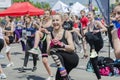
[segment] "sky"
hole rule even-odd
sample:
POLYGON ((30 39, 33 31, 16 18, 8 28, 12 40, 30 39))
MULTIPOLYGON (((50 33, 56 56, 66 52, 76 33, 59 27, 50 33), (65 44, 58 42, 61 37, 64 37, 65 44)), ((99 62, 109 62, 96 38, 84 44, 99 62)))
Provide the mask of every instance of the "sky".
MULTIPOLYGON (((79 2, 80 3, 84 5, 87 5, 88 4, 88 0, 60 0, 63 2, 68 5, 71 3, 79 2)), ((51 6, 51 7, 55 5, 55 3, 59 0, 33 0, 34 2, 39 1, 40 3, 40 1, 44 2, 44 1, 49 3, 51 6)), ((93 4, 96 5, 95 0, 93 0, 93 4)))

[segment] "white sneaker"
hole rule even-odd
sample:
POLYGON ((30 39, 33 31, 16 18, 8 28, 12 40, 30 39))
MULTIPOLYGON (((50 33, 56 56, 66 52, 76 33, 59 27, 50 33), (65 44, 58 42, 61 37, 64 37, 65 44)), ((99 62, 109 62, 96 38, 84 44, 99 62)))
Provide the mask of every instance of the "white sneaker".
POLYGON ((90 58, 94 58, 98 56, 99 55, 95 52, 97 51, 92 51, 90 54, 90 58))
POLYGON ((113 53, 114 51, 114 49, 111 49, 110 52, 113 53))
POLYGON ((46 80, 55 80, 53 76, 49 76, 46 80))
POLYGON ((14 63, 12 62, 8 64, 5 66, 8 67, 14 66, 14 63))
POLYGON ((0 75, 1 80, 2 79, 6 79, 8 77, 3 73, 1 74, 0 75))
POLYGON ((40 47, 36 48, 33 48, 27 52, 29 52, 35 54, 41 54, 41 52, 39 48, 40 47))
POLYGON ((11 47, 10 46, 6 46, 5 54, 6 53, 8 53, 10 51, 11 47))

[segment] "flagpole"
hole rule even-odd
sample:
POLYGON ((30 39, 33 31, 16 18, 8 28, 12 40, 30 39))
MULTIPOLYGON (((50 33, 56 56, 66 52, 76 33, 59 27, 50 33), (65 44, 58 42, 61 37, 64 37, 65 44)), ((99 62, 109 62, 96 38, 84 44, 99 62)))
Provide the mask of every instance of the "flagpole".
MULTIPOLYGON (((110 28, 110 0, 108 0, 108 28, 110 28)), ((110 39, 108 43, 109 46, 108 49, 109 47, 108 52, 109 54, 108 55, 110 58, 110 39)), ((107 30, 109 31, 109 29, 107 30)), ((109 32, 108 33, 109 36, 109 32)))

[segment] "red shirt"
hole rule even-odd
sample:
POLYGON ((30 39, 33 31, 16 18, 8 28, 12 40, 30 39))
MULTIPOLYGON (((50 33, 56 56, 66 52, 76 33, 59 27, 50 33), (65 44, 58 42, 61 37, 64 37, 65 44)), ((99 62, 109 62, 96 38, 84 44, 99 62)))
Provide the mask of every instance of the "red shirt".
POLYGON ((74 28, 78 28, 79 24, 78 26, 78 23, 75 23, 73 24, 74 28))
POLYGON ((82 27, 83 28, 87 27, 88 22, 89 22, 87 17, 85 16, 80 19, 80 20, 82 27))

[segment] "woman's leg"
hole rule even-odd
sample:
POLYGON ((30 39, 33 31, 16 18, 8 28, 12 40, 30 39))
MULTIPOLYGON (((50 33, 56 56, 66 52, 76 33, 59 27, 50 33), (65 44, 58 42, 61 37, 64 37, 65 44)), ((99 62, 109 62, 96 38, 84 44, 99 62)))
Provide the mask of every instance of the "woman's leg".
MULTIPOLYGON (((9 67, 14 65, 11 58, 10 47, 9 50, 6 50, 6 53, 9 63, 6 67, 9 67)), ((5 45, 9 45, 10 43, 10 37, 5 36, 5 45)))
POLYGON ((0 78, 2 79, 6 79, 7 77, 4 73, 2 68, 0 64, 0 78))
POLYGON ((40 40, 41 36, 42 38, 42 33, 40 31, 36 31, 35 35, 35 39, 34 48, 37 48, 39 44, 40 40))
POLYGON ((69 79, 68 75, 71 70, 75 67, 77 66, 79 59, 77 55, 77 54, 72 53, 74 54, 70 53, 60 52, 55 52, 55 50, 52 50, 50 53, 58 68, 56 75, 56 80, 59 80, 57 79, 62 80, 69 80, 68 77, 69 79), (70 55, 71 54, 73 55, 70 55))
POLYGON ((32 70, 33 72, 36 71, 37 67, 36 68, 37 64, 37 59, 38 55, 36 54, 32 54, 33 58, 33 69, 32 70))
POLYGON ((18 30, 15 30, 16 40, 16 41, 20 39, 20 34, 18 30))
POLYGON ((36 54, 40 54, 41 52, 38 46, 40 41, 41 37, 43 37, 43 33, 39 31, 36 31, 35 35, 35 39, 34 46, 31 50, 28 51, 31 53, 36 54))
POLYGON ((93 36, 93 34, 89 32, 85 34, 86 41, 89 43, 90 47, 90 57, 93 58, 97 57, 97 54, 95 50, 95 42, 93 36))
POLYGON ((50 53, 58 68, 57 73, 56 71, 56 76, 55 80, 59 80, 57 79, 62 80, 66 80, 67 76, 67 72, 64 66, 64 61, 62 57, 62 56, 57 53, 56 52, 55 50, 51 50, 50 53))
POLYGON ((24 62, 23 66, 26 67, 27 67, 27 65, 30 53, 27 51, 32 48, 31 47, 32 39, 28 38, 26 42, 26 49, 25 53, 24 62))
MULTIPOLYGON (((2 79, 7 77, 5 76, 7 75, 5 75, 1 66, 0 64, 0 75, 2 79)), ((0 53, 3 48, 4 46, 4 40, 2 39, 0 39, 0 53)))
POLYGON ((29 52, 25 52, 24 62, 23 66, 26 67, 27 67, 28 59, 29 59, 29 55, 30 53, 29 52))
POLYGON ((98 61, 97 59, 99 58, 97 57, 93 58, 90 58, 90 62, 91 62, 95 73, 97 77, 97 79, 101 79, 101 75, 99 73, 99 69, 97 65, 98 61))
POLYGON ((48 62, 48 57, 42 57, 42 61, 49 75, 49 76, 53 76, 50 66, 48 62))
POLYGON ((111 34, 112 32, 112 39, 114 50, 115 55, 116 59, 120 59, 120 48, 119 50, 120 46, 120 39, 119 39, 117 34, 117 30, 112 30, 111 34))

